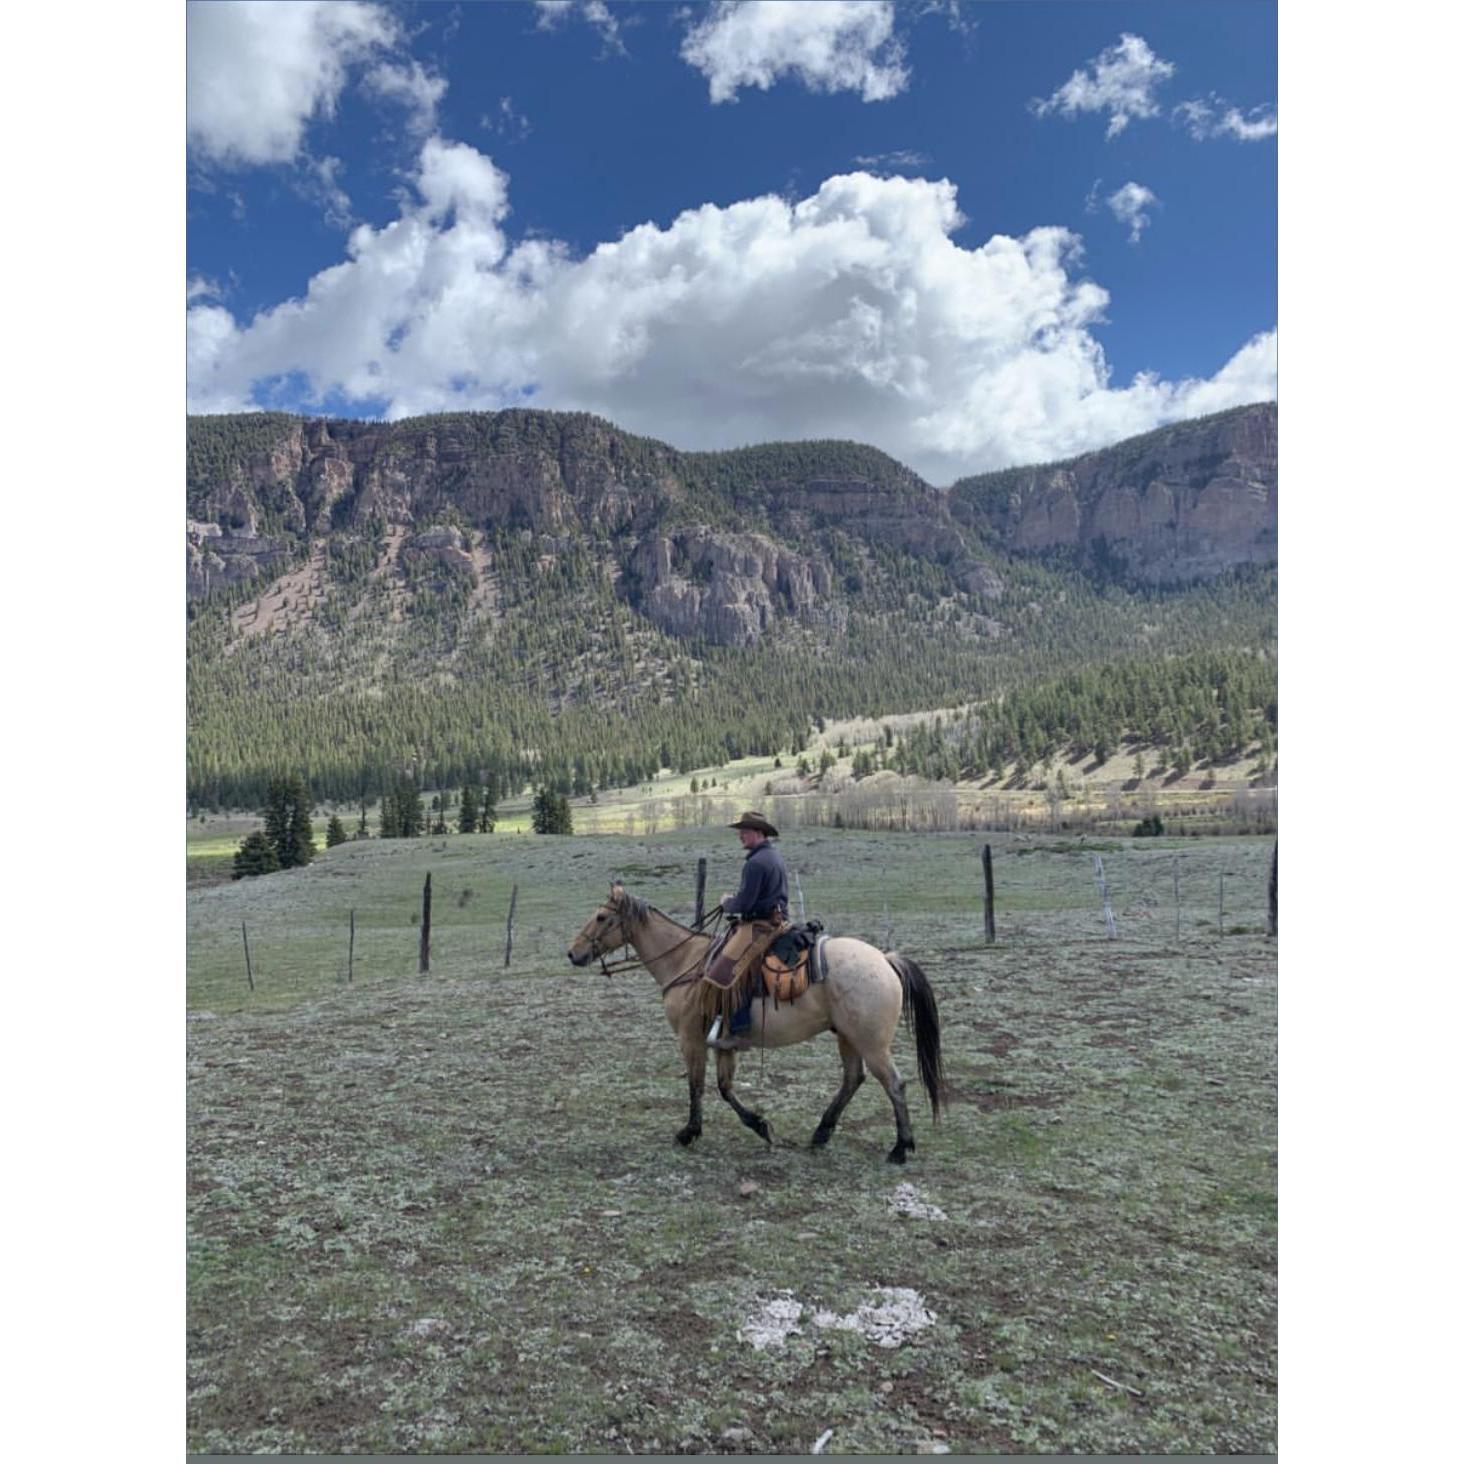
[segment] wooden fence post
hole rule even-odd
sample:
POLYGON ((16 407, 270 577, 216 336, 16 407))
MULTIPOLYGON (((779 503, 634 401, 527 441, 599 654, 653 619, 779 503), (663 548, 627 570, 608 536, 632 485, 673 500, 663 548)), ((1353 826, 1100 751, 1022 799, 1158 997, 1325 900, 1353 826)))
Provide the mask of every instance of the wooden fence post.
POLYGON ((799 905, 800 921, 806 921, 806 913, 803 894, 801 887, 801 880, 796 869, 794 871, 795 886, 799 905))
POLYGON ((256 989, 252 972, 252 966, 247 937, 247 925, 241 921, 241 928, 246 959, 246 972, 251 993, 256 989))
POLYGON ((518 890, 518 884, 513 885, 507 923, 507 936, 505 958, 505 970, 510 966, 513 942, 513 926, 518 890))
POLYGON ((1173 856, 1173 885, 1175 908, 1175 941, 1179 942, 1181 917, 1180 909, 1179 860, 1177 853, 1173 856))
POLYGON ((698 858, 695 892, 695 905, 694 926, 699 929, 703 921, 704 911, 705 888, 707 869, 707 861, 705 856, 698 858))
POLYGON ((1101 896, 1103 912, 1109 939, 1115 939, 1117 934, 1116 924, 1112 913, 1108 889, 1106 883, 1101 857, 1095 853, 1094 858, 1095 879, 1101 896))
POLYGON ((1278 861, 1279 841, 1273 849, 1273 857, 1268 884, 1268 898, 1270 934, 1274 939, 1278 933, 1278 861))
POLYGON ((994 906, 994 882, 991 845, 984 844, 982 855, 984 894, 984 909, 985 939, 987 944, 995 943, 996 936, 994 906))
POLYGON ((353 979, 353 964, 355 921, 355 911, 351 908, 350 915, 350 929, 348 951, 348 985, 353 979))
POLYGON ((430 871, 426 876, 423 890, 422 915, 419 957, 419 974, 427 974, 429 970, 431 909, 431 876, 430 871))

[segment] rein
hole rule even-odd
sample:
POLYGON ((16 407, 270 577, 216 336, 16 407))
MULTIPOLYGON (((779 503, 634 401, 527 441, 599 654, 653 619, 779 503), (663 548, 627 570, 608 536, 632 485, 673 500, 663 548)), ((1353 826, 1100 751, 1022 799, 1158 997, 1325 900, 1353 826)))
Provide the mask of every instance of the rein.
MULTIPOLYGON (((719 904, 698 924, 694 924, 685 938, 662 953, 658 960, 670 956, 707 930, 708 925, 714 929, 724 916, 719 904)), ((598 953, 603 974, 608 978, 613 974, 627 970, 645 968, 646 963, 637 955, 626 957, 608 962, 604 951, 598 953)), ((668 992, 689 982, 697 969, 696 963, 678 975, 659 990, 664 1000, 668 992)), ((628 937, 621 947, 630 943, 628 937)))

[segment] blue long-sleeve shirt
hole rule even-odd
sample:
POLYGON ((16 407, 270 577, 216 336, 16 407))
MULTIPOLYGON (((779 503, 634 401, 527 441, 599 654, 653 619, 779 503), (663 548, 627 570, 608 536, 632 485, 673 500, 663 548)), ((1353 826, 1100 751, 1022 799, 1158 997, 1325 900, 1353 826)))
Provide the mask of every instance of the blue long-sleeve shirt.
POLYGON ((731 902, 723 905, 724 912, 748 919, 784 918, 788 908, 788 885, 786 868, 781 855, 771 843, 766 841, 747 853, 738 891, 731 902))

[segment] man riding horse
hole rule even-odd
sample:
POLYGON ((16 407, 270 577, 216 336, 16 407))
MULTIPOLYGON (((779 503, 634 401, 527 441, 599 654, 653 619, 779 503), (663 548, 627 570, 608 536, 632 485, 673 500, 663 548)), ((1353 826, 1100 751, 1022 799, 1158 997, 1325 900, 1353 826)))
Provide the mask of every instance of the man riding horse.
MULTIPOLYGON (((739 980, 760 961, 787 922, 788 900, 787 870, 781 855, 769 840, 778 837, 778 831, 760 812, 748 811, 730 828, 737 830, 746 855, 737 895, 723 895, 720 907, 734 922, 728 937, 702 979, 720 994, 728 994, 739 980)), ((737 1050, 743 1045, 733 1037, 721 1037, 722 1017, 720 1011, 707 1036, 708 1045, 724 1050, 737 1050)), ((729 996, 722 1005, 731 1005, 729 996)))

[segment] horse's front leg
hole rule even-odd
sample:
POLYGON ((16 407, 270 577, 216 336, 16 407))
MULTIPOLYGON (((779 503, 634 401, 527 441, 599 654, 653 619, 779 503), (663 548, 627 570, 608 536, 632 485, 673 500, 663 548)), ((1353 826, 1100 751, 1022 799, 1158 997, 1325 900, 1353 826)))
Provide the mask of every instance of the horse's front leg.
POLYGON ((706 1046, 699 1031, 681 1034, 680 1043, 686 1065, 690 1104, 689 1118, 685 1126, 679 1130, 676 1136, 677 1143, 684 1147, 693 1143, 702 1133, 702 1104, 706 1073, 706 1046))
POLYGON ((734 1110, 743 1123, 755 1132, 771 1147, 772 1143, 772 1132, 767 1120, 741 1103, 733 1092, 733 1079, 736 1063, 736 1053, 719 1050, 717 1056, 717 1083, 719 1094, 734 1110))

